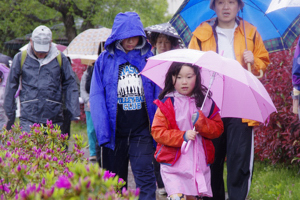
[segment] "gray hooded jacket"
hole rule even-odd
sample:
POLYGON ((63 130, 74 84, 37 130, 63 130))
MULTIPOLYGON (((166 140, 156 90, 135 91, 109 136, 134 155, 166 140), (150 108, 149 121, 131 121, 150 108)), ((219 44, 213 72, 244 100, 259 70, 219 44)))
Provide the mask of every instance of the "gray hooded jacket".
POLYGON ((4 109, 9 120, 8 125, 13 124, 15 116, 16 105, 15 104, 15 95, 21 80, 21 86, 22 88, 19 95, 21 106, 20 112, 21 116, 20 117, 35 123, 46 123, 47 119, 52 121, 54 123, 63 121, 63 104, 65 104, 66 108, 71 112, 72 116, 71 120, 76 119, 80 114, 78 88, 76 82, 74 73, 71 67, 70 63, 65 55, 61 53, 62 59, 62 65, 60 66, 56 58, 59 53, 56 47, 52 45, 48 54, 45 59, 37 59, 34 55, 30 43, 29 43, 27 51, 27 56, 21 70, 21 52, 14 57, 12 66, 7 81, 5 92, 4 109), (63 102, 63 94, 65 98, 63 102))

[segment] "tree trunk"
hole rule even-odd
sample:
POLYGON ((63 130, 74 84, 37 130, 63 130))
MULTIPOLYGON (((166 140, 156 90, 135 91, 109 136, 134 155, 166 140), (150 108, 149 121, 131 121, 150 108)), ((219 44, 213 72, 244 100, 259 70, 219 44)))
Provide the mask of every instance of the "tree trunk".
POLYGON ((67 37, 69 44, 77 35, 77 34, 74 18, 71 14, 67 13, 62 13, 63 17, 63 21, 66 31, 66 37, 67 37))
POLYGON ((94 26, 91 22, 90 20, 84 20, 84 22, 83 22, 81 27, 80 32, 82 32, 88 29, 93 28, 94 28, 94 26))

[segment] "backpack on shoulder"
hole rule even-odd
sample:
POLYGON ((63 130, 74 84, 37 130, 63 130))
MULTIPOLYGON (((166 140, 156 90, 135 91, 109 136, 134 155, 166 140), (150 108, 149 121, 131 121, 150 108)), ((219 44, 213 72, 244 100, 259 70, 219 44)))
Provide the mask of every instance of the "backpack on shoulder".
MULTIPOLYGON (((25 50, 21 52, 21 60, 20 67, 22 71, 22 68, 27 56, 27 50, 25 50)), ((58 61, 60 68, 62 65, 62 58, 60 50, 59 53, 57 56, 57 61, 58 61)))

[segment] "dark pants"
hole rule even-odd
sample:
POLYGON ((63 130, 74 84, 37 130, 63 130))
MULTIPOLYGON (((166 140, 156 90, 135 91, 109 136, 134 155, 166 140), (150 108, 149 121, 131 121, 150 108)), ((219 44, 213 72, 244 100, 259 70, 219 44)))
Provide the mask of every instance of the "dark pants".
POLYGON ((64 118, 63 123, 60 128, 61 129, 61 133, 66 134, 66 133, 68 134, 68 138, 70 137, 71 121, 71 119, 72 115, 70 111, 66 109, 64 109, 63 112, 64 118))
POLYGON ((117 174, 121 178, 127 182, 128 170, 128 164, 130 160, 132 170, 137 188, 140 188, 140 193, 139 200, 156 200, 155 194, 156 190, 156 183, 152 161, 153 157, 153 146, 152 137, 147 129, 148 138, 143 136, 131 138, 116 138, 115 147, 115 151, 103 146, 103 168, 117 174))
MULTIPOLYGON (((64 119, 63 123, 60 127, 62 135, 63 134, 68 134, 68 139, 70 138, 71 126, 71 119, 72 115, 70 111, 66 109, 63 110, 64 119)), ((69 143, 65 144, 65 147, 67 151, 68 149, 68 144, 69 143)))
POLYGON ((97 162, 99 165, 100 168, 102 164, 101 165, 102 154, 101 149, 102 147, 98 145, 98 142, 96 142, 96 148, 95 146, 96 150, 96 158, 97 162))
MULTIPOLYGON (((31 126, 35 123, 37 122, 33 122, 21 117, 20 118, 20 126, 22 127, 22 131, 28 132, 29 133, 31 129, 30 126, 31 126)), ((53 123, 54 126, 56 124, 61 127, 63 124, 63 122, 55 122, 57 123, 53 123)), ((42 124, 45 126, 46 126, 46 123, 42 124)))
POLYGON ((225 200, 225 195, 223 174, 224 162, 227 154, 227 184, 229 200, 245 200, 250 189, 253 167, 253 138, 252 127, 248 127, 247 123, 242 123, 242 120, 238 118, 222 118, 224 125, 224 133, 218 138, 213 140, 215 148, 215 160, 211 167, 211 183, 213 194, 213 198, 206 198, 204 199, 225 200))
POLYGON ((160 173, 160 162, 159 164, 153 156, 153 159, 154 171, 157 183, 157 187, 160 188, 164 188, 164 184, 160 173))

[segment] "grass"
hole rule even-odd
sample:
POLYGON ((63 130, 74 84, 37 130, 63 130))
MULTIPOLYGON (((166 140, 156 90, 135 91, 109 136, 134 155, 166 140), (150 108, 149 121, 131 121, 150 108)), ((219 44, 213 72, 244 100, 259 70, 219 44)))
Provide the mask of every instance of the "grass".
MULTIPOLYGON (((250 200, 300 200, 300 177, 299 170, 298 166, 291 166, 287 167, 282 164, 271 165, 266 162, 255 162, 254 167, 254 172, 250 192, 247 199, 250 200)), ((225 164, 224 175, 224 181, 226 183, 227 171, 225 164)), ((225 183, 226 190, 228 190, 225 183)))
POLYGON ((87 132, 87 128, 86 123, 80 121, 76 122, 72 121, 71 124, 71 128, 70 133, 71 131, 70 140, 74 140, 72 136, 73 135, 75 134, 82 135, 84 139, 84 141, 88 141, 87 132))
POLYGON ((261 162, 256 162, 254 166, 254 173, 252 181, 252 185, 251 190, 249 196, 251 200, 272 200, 276 199, 285 200, 300 200, 300 178, 299 169, 297 165, 288 167, 281 164, 271 165, 267 163, 261 162))

